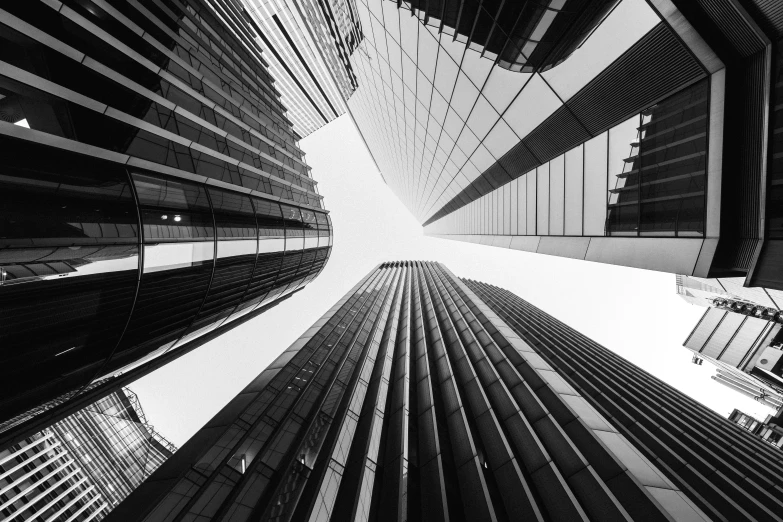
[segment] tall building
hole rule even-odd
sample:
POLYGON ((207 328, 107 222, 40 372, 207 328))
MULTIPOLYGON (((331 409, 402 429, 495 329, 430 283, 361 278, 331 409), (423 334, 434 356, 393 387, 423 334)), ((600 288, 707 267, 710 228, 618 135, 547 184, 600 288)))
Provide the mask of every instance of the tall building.
MULTIPOLYGON (((383 178, 431 236, 559 256, 702 277, 742 277, 744 285, 783 289, 783 171, 781 127, 783 16, 773 0, 566 0, 544 4, 536 1, 435 2, 376 0, 318 1, 323 12, 345 5, 360 39, 354 49, 339 45, 337 26, 297 13, 297 30, 308 38, 328 25, 333 39, 319 38, 319 45, 330 53, 349 51, 348 67, 357 82, 348 92, 347 107, 383 178)), ((243 0, 261 19, 276 10, 295 12, 299 2, 243 0)), ((346 65, 327 58, 321 61, 336 79, 346 65)))
POLYGON ((305 1, 281 0, 245 0, 244 4, 250 22, 256 33, 257 41, 264 52, 284 105, 290 109, 288 115, 292 122, 294 130, 299 136, 304 137, 346 112, 346 101, 357 87, 357 78, 348 59, 363 37, 354 0, 305 1))
POLYGON ((39 422, 34 432, 53 422, 54 409, 64 413, 85 390, 118 388, 111 379, 173 358, 247 319, 308 284, 321 271, 329 256, 332 233, 329 219, 261 51, 238 7, 230 0, 93 0, 5 2, 0 8, 0 150, 4 151, 0 179, 0 362, 0 422, 9 419, 15 434, 0 433, 4 440, 22 433, 23 425, 39 422), (35 421, 36 414, 47 411, 46 419, 35 421))
POLYGON ((402 520, 423 521, 452 520, 782 520, 783 463, 778 450, 505 290, 455 276, 439 263, 405 261, 382 263, 356 285, 108 517, 111 521, 228 520, 402 520))
POLYGON ((0 515, 5 522, 21 522, 26 520, 91 521, 101 520, 132 491, 172 455, 176 448, 160 435, 148 424, 135 394, 128 389, 121 389, 38 433, 19 441, 0 452, 0 515))

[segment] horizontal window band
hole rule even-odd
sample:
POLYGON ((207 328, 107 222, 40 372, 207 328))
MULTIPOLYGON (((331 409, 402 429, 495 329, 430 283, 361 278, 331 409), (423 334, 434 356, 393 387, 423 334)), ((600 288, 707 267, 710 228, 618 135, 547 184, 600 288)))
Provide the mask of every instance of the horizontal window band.
MULTIPOLYGON (((142 87, 136 83, 102 64, 18 18, 0 9, 0 21, 48 47, 77 61, 125 87, 130 89, 172 110, 178 107, 164 98, 142 87)), ((300 164, 306 169, 310 168, 286 150, 241 120, 237 120, 235 116, 228 112, 215 102, 193 91, 191 87, 175 76, 170 74, 166 71, 158 71, 160 76, 199 101, 203 105, 211 109, 220 111, 221 115, 245 130, 253 134, 269 145, 300 164)), ((298 177, 313 180, 271 156, 269 159, 298 177)), ((202 120, 196 116, 184 111, 187 118, 200 125, 202 120)), ((297 147, 300 153, 305 154, 297 147)))
POLYGON ((148 122, 126 114, 111 107, 106 106, 63 87, 8 64, 0 61, 0 73, 8 77, 41 90, 47 93, 89 109, 162 138, 189 148, 194 151, 204 153, 227 164, 242 168, 267 179, 270 183, 273 182, 288 186, 290 190, 305 193, 315 199, 319 200, 323 198, 318 194, 297 186, 290 182, 272 175, 258 168, 199 144, 186 139, 176 134, 156 126, 148 122))
POLYGON ((269 194, 204 176, 123 154, 43 132, 0 121, 0 135, 23 140, 101 159, 133 167, 134 166, 194 182, 217 186, 231 191, 248 194, 271 201, 279 202, 323 213, 329 213, 326 209, 285 199, 269 194))
MULTIPOLYGON (((108 44, 135 61, 142 66, 159 75, 163 73, 167 72, 139 54, 135 51, 90 22, 85 19, 72 9, 57 2, 60 6, 59 11, 61 14, 85 30, 89 31, 98 36, 108 44)), ((240 105, 220 87, 215 85, 207 79, 204 79, 202 73, 192 73, 196 78, 205 83, 214 91, 219 94, 225 101, 234 106, 239 110, 249 115, 270 132, 276 135, 286 141, 277 131, 268 127, 255 115, 251 111, 240 105)), ((303 153, 301 150, 292 143, 293 146, 303 153)))

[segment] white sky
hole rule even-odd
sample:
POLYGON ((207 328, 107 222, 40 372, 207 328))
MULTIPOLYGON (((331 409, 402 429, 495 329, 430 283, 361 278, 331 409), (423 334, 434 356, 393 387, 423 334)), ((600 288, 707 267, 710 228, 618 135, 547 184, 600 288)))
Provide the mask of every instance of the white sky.
POLYGON ((691 352, 681 346, 705 309, 687 303, 676 295, 674 275, 425 237, 420 226, 382 180, 347 114, 300 142, 333 219, 335 234, 332 257, 321 275, 289 300, 132 384, 150 421, 163 436, 180 446, 380 261, 414 259, 444 262, 457 276, 467 277, 504 287, 725 416, 735 407, 762 419, 772 411, 710 379, 715 370, 711 365, 697 366, 691 363, 691 352))

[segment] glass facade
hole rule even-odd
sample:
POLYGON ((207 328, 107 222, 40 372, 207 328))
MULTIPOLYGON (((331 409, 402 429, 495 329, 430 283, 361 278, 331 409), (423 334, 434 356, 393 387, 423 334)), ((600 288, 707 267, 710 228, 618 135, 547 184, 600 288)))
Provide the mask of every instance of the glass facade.
POLYGON ((258 38, 258 43, 264 51, 277 87, 281 93, 281 100, 289 110, 288 114, 298 135, 304 137, 346 112, 346 101, 356 87, 356 78, 347 59, 363 37, 361 26, 352 0, 333 0, 326 2, 311 0, 298 1, 282 0, 265 1, 255 0, 244 0, 244 5, 258 38))
POLYGON ((708 82, 704 80, 668 98, 470 203, 428 226, 427 231, 435 235, 590 236, 703 237, 705 229, 706 171, 706 155, 708 116, 708 82))
POLYGON ((175 520, 427 520, 644 520, 776 519, 783 503, 766 489, 780 486, 779 460, 770 446, 505 290, 456 277, 440 263, 404 261, 383 263, 368 274, 109 516, 109 520, 157 522, 175 520), (741 497, 753 500, 740 505, 728 499, 741 497))
POLYGON ((711 49, 693 52, 692 42, 646 1, 628 0, 617 2, 553 2, 544 7, 534 2, 493 3, 453 2, 378 2, 361 0, 356 5, 364 37, 350 59, 359 83, 347 105, 386 183, 423 225, 426 235, 561 256, 706 277, 712 268, 721 225, 721 167, 724 113, 725 70, 711 49))
POLYGON ((301 288, 322 271, 331 250, 331 224, 261 52, 238 8, 231 1, 99 2, 14 2, 0 8, 0 141, 5 153, 0 177, 0 316, 5 326, 0 335, 0 420, 10 419, 57 397, 69 397, 104 377, 115 375, 176 349, 301 288))
POLYGON ((132 491, 171 456, 176 449, 149 425, 134 393, 127 389, 122 389, 101 399, 93 404, 35 434, 0 451, 0 513, 5 521, 42 520, 96 521, 102 519, 132 491))

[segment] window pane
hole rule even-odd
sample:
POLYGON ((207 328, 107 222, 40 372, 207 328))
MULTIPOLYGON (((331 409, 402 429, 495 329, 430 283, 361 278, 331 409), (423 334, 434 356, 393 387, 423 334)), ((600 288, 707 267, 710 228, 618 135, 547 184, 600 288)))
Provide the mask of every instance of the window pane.
POLYGON ((583 193, 583 162, 584 148, 580 145, 565 154, 565 227, 564 231, 565 235, 574 235, 578 236, 582 235, 583 193))
POLYGON ((606 132, 584 143, 584 236, 603 236, 606 218, 607 190, 607 161, 608 133, 606 132))
POLYGON ((640 115, 636 115, 609 130, 608 185, 609 191, 606 235, 638 235, 638 212, 640 161, 639 150, 639 129, 641 125, 640 115))
POLYGON ((640 221, 641 233, 645 235, 673 235, 700 236, 704 234, 707 131, 708 127, 708 83, 703 81, 676 94, 648 109, 642 115, 641 148, 638 166, 641 172, 641 186, 639 190, 642 206, 640 221))
POLYGON ((563 235, 564 229, 564 218, 565 190, 564 169, 565 157, 562 155, 550 161, 550 235, 563 235))
POLYGON ((550 234, 549 229, 549 195, 550 191, 549 166, 549 162, 536 169, 537 177, 537 194, 536 198, 537 210, 537 235, 544 236, 550 234))
POLYGON ((30 399, 44 401, 88 383, 118 341, 128 319, 138 283, 139 258, 138 245, 138 215, 127 173, 123 166, 51 148, 41 155, 41 145, 0 137, 0 149, 5 151, 0 179, 0 349, 0 366, 13 371, 4 371, 0 404, 15 400, 19 391, 38 390, 30 399))
POLYGON ((536 170, 534 169, 526 174, 524 178, 527 182, 526 194, 527 198, 526 206, 527 208, 527 228, 526 226, 527 235, 537 235, 537 230, 536 226, 537 220, 537 181, 536 170))

